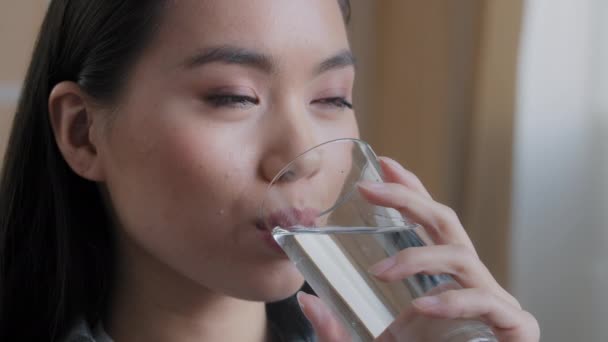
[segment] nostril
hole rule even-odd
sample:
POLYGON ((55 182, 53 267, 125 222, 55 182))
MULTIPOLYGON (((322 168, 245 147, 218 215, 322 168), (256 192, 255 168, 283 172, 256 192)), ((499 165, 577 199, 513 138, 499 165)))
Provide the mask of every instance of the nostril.
POLYGON ((297 178, 296 172, 292 170, 288 170, 282 174, 279 179, 279 181, 286 182, 290 182, 296 180, 297 178))
POLYGON ((261 170, 265 178, 273 182, 293 183, 301 179, 308 179, 315 176, 318 172, 321 166, 322 160, 322 155, 321 151, 314 151, 302 152, 298 155, 292 152, 297 151, 294 147, 290 146, 288 150, 279 153, 275 151, 270 155, 264 157, 261 170), (289 157, 294 158, 290 161, 289 157))

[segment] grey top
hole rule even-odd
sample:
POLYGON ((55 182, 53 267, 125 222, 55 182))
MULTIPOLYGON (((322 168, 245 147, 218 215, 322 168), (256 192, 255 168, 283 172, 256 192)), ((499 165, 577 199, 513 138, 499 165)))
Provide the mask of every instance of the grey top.
MULTIPOLYGON (((80 319, 74 326, 63 341, 64 342, 113 342, 113 340, 105 331, 101 323, 97 324, 93 330, 84 319, 80 319)), ((306 338, 295 336, 286 337, 278 328, 271 323, 271 326, 277 342, 307 342, 306 338)))
POLYGON ((100 322, 93 330, 89 325, 84 319, 80 319, 74 326, 63 341, 66 342, 114 342, 110 336, 109 337, 103 328, 102 324, 100 322))
MULTIPOLYGON (((267 303, 267 314, 273 338, 275 342, 316 342, 317 338, 312 330, 312 327, 301 311, 295 295, 281 301, 273 303, 267 303)), ((94 324, 90 324, 83 318, 77 320, 70 331, 61 342, 113 342, 113 340, 105 331, 101 322, 94 324)))

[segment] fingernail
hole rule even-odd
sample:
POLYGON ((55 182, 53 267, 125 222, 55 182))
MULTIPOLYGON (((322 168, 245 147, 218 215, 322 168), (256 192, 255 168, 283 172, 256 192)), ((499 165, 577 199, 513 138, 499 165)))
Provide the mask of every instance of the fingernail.
POLYGON ((379 275, 383 273, 394 266, 396 263, 396 259, 395 257, 391 257, 371 266, 368 270, 368 272, 374 275, 379 275))
POLYGON ((374 192, 379 192, 385 189, 385 187, 383 183, 370 181, 362 181, 358 183, 358 187, 374 192))
POLYGON ((378 159, 384 162, 394 168, 397 169, 405 171, 405 168, 398 162, 393 159, 386 157, 379 157, 378 159))
POLYGON ((305 305, 302 300, 302 296, 306 295, 305 294, 303 291, 299 291, 296 296, 298 303, 302 311, 304 311, 305 305))
POLYGON ((426 296, 415 299, 412 303, 413 305, 421 309, 427 309, 436 306, 441 303, 440 302, 440 298, 436 296, 426 296))
POLYGON ((323 305, 317 297, 306 293, 300 290, 297 294, 297 299, 301 309, 308 318, 309 320, 318 322, 323 321, 327 317, 327 313, 323 305))

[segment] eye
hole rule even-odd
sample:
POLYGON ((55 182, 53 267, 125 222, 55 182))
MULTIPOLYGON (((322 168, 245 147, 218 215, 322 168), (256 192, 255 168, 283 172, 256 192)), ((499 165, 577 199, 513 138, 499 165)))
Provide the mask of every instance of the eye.
POLYGON ((342 109, 348 108, 349 109, 353 109, 353 107, 352 103, 347 100, 343 97, 328 97, 330 98, 325 98, 313 101, 312 103, 315 104, 319 104, 324 105, 331 106, 342 109))
POLYGON ((205 101, 214 107, 244 108, 259 104, 259 99, 249 96, 234 94, 212 94, 205 97, 205 101))

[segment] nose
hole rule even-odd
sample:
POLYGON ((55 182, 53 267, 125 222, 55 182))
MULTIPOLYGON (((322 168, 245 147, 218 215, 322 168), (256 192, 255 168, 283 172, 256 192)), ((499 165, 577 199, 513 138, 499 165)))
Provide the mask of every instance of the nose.
POLYGON ((289 163, 281 173, 276 180, 278 182, 294 182, 303 179, 312 178, 319 170, 321 163, 321 156, 319 151, 313 150, 301 155, 289 163))
POLYGON ((271 132, 268 137, 268 147, 261 162, 261 173, 266 181, 270 182, 277 177, 276 182, 295 182, 299 180, 313 177, 319 171, 322 161, 322 152, 316 151, 315 150, 302 154, 304 152, 320 143, 315 135, 314 124, 306 115, 290 114, 288 113, 283 115, 277 115, 267 124, 272 128, 267 131, 271 132))

